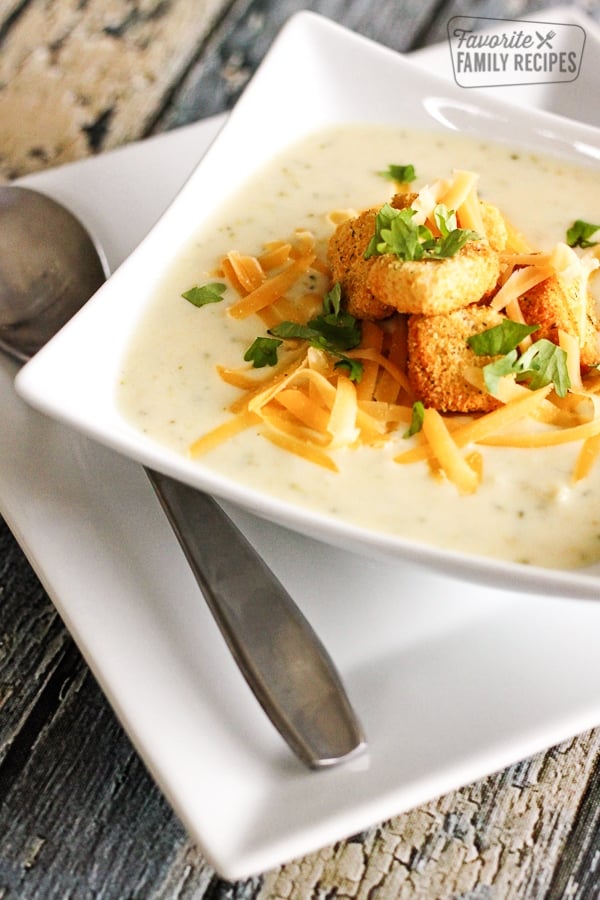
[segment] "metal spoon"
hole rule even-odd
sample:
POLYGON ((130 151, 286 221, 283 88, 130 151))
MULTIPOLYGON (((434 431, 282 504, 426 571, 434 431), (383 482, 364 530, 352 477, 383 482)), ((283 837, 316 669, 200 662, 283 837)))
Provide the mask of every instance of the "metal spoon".
MULTIPOLYGON (((302 761, 313 768, 333 765, 361 752, 367 744, 337 671, 324 647, 288 593, 223 510, 211 497, 154 471, 145 470, 182 547, 205 598, 238 665, 262 707, 284 739, 302 761)), ((83 225, 66 209, 47 196, 23 187, 1 186, 0 191, 0 348, 22 363, 38 351, 87 300, 104 281, 107 271, 102 255, 83 225)))

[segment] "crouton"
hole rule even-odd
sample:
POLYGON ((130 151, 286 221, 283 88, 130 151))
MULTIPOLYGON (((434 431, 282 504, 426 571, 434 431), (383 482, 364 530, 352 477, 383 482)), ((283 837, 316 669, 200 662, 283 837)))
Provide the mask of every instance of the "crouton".
POLYGON ((442 315, 411 315, 408 321, 408 376, 415 395, 427 406, 442 412, 454 412, 469 413, 490 411, 502 404, 495 397, 469 383, 462 374, 466 367, 483 367, 496 357, 477 356, 467 344, 467 338, 500 324, 505 317, 488 307, 474 305, 442 315))
POLYGON ((390 202, 391 207, 398 209, 410 208, 414 202, 418 197, 418 193, 414 192, 399 192, 394 194, 390 202))
POLYGON ((376 258, 367 275, 367 287, 378 301, 402 313, 432 315, 442 314, 474 304, 496 287, 500 271, 499 255, 485 240, 468 242, 453 256, 439 260, 401 260, 388 253, 376 258))
POLYGON ((540 325, 539 330, 532 336, 535 340, 545 338, 557 344, 559 343, 559 330, 565 331, 579 340, 581 365, 590 367, 600 364, 600 344, 599 325, 593 298, 587 290, 584 300, 585 308, 582 315, 581 300, 581 287, 578 279, 565 280, 559 276, 551 276, 534 287, 519 298, 519 304, 525 321, 529 324, 540 325))
MULTIPOLYGON (((499 259, 497 253, 505 248, 507 235, 502 215, 492 204, 481 201, 480 205, 486 232, 486 241, 470 241, 455 256, 445 260, 407 261, 398 260, 389 255, 364 259, 364 254, 375 231, 376 209, 369 209, 339 225, 329 240, 328 259, 333 281, 341 284, 343 306, 356 318, 376 320, 386 318, 397 311, 407 313, 441 314, 477 302, 495 289, 499 275, 499 259)), ((413 192, 395 194, 390 201, 391 206, 398 209, 409 208, 419 195, 413 192)))
POLYGON ((367 285, 368 274, 375 261, 374 257, 365 261, 364 254, 374 233, 377 210, 371 209, 362 212, 359 216, 346 220, 338 226, 328 242, 328 262, 331 270, 332 280, 340 283, 343 304, 349 313, 357 318, 374 320, 386 318, 393 313, 394 309, 376 299, 367 285))

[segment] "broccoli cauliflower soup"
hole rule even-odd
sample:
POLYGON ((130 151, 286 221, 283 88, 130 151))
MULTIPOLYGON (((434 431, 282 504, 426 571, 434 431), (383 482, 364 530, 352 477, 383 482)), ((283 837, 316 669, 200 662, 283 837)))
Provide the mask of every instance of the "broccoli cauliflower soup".
POLYGON ((310 135, 271 161, 199 228, 158 286, 123 362, 119 390, 120 409, 129 421, 156 440, 237 481, 285 500, 360 526, 441 547, 547 567, 580 567, 600 559, 600 343, 594 296, 600 234, 600 188, 598 173, 558 160, 453 134, 421 133, 388 127, 349 125, 310 135))

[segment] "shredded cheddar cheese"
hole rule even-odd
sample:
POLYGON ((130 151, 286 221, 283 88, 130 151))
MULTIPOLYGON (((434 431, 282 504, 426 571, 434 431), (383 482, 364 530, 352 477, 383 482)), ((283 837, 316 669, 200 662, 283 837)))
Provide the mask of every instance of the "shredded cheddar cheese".
MULTIPOLYGON (((218 367, 218 376, 239 393, 229 407, 229 420, 191 443, 191 456, 206 454, 245 429, 256 428, 276 446, 336 473, 335 453, 362 445, 375 446, 394 441, 394 463, 405 465, 426 462, 437 475, 452 483, 462 495, 476 491, 484 475, 481 446, 540 448, 568 442, 582 443, 573 471, 573 482, 585 478, 600 455, 600 378, 583 370, 579 337, 559 328, 557 346, 565 354, 569 388, 566 394, 551 382, 535 389, 521 382, 518 370, 497 375, 495 393, 496 409, 458 419, 430 407, 425 409, 421 427, 402 451, 401 444, 411 423, 416 396, 408 373, 407 315, 393 315, 383 321, 363 320, 359 343, 339 352, 310 338, 310 328, 331 284, 329 264, 311 232, 304 229, 285 239, 268 243, 255 255, 230 249, 217 268, 238 298, 227 309, 234 320, 254 316, 272 334, 284 323, 295 325, 280 361, 266 375, 249 365, 237 369, 218 367), (302 278, 320 275, 324 290, 301 293, 302 278), (361 367, 357 378, 352 365, 361 367)), ((501 273, 494 294, 486 299, 491 310, 514 322, 526 325, 521 303, 531 290, 549 278, 578 279, 581 301, 576 317, 580 335, 586 330, 587 281, 600 264, 595 251, 582 256, 560 241, 551 253, 538 252, 505 218, 506 248, 500 253, 501 273)), ((444 227, 434 215, 439 203, 456 213, 457 227, 469 230, 480 240, 488 239, 477 190, 478 173, 457 169, 449 180, 441 179, 421 189, 412 204, 415 223, 428 227, 437 236, 444 227)), ((488 391, 482 366, 467 365, 462 373, 465 382, 482 392, 488 391)), ((331 230, 357 215, 356 211, 339 209, 326 214, 331 230)), ((536 333, 526 333, 513 352, 522 356, 538 349, 536 333)))

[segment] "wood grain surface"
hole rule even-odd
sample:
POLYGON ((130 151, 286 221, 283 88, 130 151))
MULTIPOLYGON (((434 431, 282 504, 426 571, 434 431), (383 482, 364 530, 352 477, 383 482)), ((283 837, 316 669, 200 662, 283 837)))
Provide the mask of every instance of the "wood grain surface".
MULTIPOLYGON (((0 898, 204 898, 254 898, 309 900, 404 898, 591 898, 600 896, 599 775, 600 730, 594 730, 335 845, 246 881, 226 883, 206 864, 146 771, 6 525, 0 519, 0 898)), ((337 0, 270 0, 0 0, 0 175, 7 179, 93 154, 231 108, 286 18, 299 8, 311 8, 402 52, 445 39, 447 19, 456 14, 512 18, 550 5, 509 0, 464 0, 460 2, 337 0)), ((600 21, 598 2, 572 3, 600 21)))

